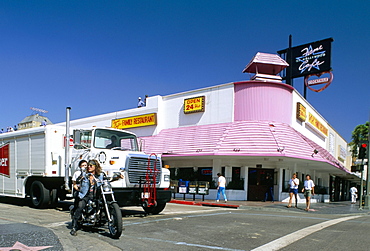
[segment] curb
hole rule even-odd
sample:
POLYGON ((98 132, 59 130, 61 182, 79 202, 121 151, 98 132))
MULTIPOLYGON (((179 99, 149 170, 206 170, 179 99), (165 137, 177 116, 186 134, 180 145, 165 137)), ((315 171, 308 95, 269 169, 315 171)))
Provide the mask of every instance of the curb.
POLYGON ((223 203, 219 203, 205 202, 189 201, 181 200, 172 199, 169 203, 179 204, 188 205, 203 206, 218 207, 222 207, 238 209, 240 206, 241 205, 236 205, 223 203))

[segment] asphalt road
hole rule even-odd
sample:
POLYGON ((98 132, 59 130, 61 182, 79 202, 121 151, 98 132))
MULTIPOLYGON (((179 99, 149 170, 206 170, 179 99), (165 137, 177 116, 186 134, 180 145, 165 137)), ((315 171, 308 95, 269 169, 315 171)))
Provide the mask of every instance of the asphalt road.
POLYGON ((168 204, 165 210, 159 215, 146 216, 140 208, 122 208, 124 226, 125 230, 119 240, 109 238, 108 230, 103 228, 90 232, 78 231, 78 236, 74 237, 69 234, 70 217, 67 209, 70 203, 60 203, 58 209, 35 209, 22 205, 17 199, 5 204, 8 200, 0 199, 0 250, 11 250, 3 247, 12 247, 17 242, 28 247, 42 246, 46 250, 168 250, 180 251, 185 250, 329 250, 369 250, 370 240, 367 236, 370 228, 370 219, 368 213, 346 214, 315 214, 298 210, 283 210, 233 209, 172 204, 168 204))

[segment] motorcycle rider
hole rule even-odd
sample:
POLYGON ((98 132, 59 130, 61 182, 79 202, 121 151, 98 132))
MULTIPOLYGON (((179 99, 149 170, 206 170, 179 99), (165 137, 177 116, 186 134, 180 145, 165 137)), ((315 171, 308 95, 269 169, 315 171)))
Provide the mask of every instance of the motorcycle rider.
POLYGON ((81 160, 78 165, 79 167, 79 169, 74 173, 72 178, 73 186, 73 191, 74 205, 73 212, 77 209, 79 200, 79 195, 81 180, 83 178, 83 174, 86 170, 87 166, 87 161, 85 160, 81 160))
POLYGON ((86 205, 89 200, 93 200, 96 196, 97 188, 99 188, 103 182, 104 174, 100 165, 98 161, 94 159, 88 161, 86 172, 82 172, 81 185, 78 195, 79 201, 78 206, 75 210, 73 215, 71 235, 76 236, 78 228, 78 221, 82 214, 82 212, 86 205))

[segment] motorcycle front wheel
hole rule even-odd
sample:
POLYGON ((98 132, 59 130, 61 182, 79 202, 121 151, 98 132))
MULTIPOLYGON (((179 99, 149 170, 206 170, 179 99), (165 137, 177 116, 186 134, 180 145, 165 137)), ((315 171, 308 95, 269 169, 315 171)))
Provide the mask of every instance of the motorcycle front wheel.
POLYGON ((112 238, 117 239, 121 236, 123 227, 122 220, 122 214, 120 209, 117 203, 113 203, 109 205, 109 211, 111 219, 110 223, 109 221, 108 223, 108 227, 109 231, 112 236, 112 238))

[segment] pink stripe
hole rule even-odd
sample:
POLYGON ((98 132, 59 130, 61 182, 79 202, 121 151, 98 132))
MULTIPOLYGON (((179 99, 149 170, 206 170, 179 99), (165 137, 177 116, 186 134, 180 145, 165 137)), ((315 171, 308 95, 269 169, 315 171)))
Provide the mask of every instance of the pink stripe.
POLYGON ((280 157, 319 161, 331 164, 347 172, 349 171, 334 157, 327 151, 295 130, 287 124, 275 122, 271 123, 264 121, 237 121, 237 122, 218 124, 186 127, 167 129, 162 130, 158 135, 150 137, 145 137, 145 152, 152 153, 163 154, 163 158, 188 157, 223 156, 251 156, 280 157), (320 152, 312 157, 314 149, 316 149, 320 152), (277 149, 283 149, 280 153, 277 149))
POLYGON ((234 120, 237 121, 251 120, 270 121, 275 121, 289 124, 291 123, 292 99, 292 87, 288 85, 280 83, 253 81, 246 81, 244 82, 236 82, 234 88, 235 93, 234 112, 234 120))

